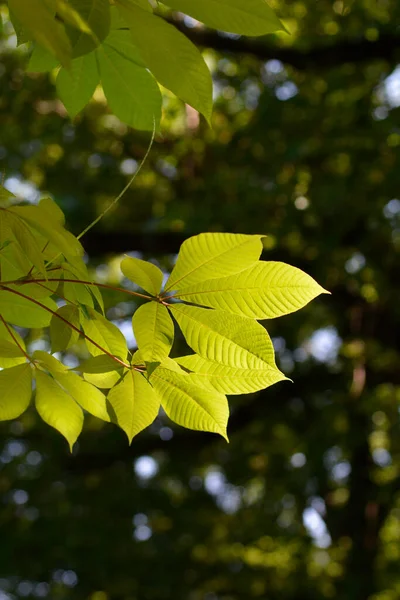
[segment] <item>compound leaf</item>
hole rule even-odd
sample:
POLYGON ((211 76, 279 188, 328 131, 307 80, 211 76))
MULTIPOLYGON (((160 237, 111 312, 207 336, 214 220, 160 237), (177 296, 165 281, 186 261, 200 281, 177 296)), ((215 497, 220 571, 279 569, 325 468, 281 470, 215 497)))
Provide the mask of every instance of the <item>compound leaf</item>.
POLYGON ((163 280, 163 273, 156 265, 140 259, 131 257, 128 257, 122 260, 120 267, 125 277, 153 296, 157 296, 160 292, 163 280))
POLYGON ((37 369, 36 376, 36 393, 35 402, 37 410, 41 418, 49 425, 57 430, 65 437, 69 444, 71 450, 81 431, 83 426, 83 411, 67 392, 64 391, 53 377, 37 369))
POLYGON ((139 433, 153 422, 158 414, 160 402, 152 387, 138 371, 131 369, 117 385, 110 390, 107 398, 114 414, 114 419, 112 419, 126 434, 130 443, 135 435, 139 433))
POLYGON ((235 315, 219 310, 206 309, 180 304, 173 304, 170 308, 183 333, 188 344, 195 352, 204 358, 228 366, 245 369, 261 369, 271 367, 275 368, 274 349, 268 334, 260 324, 253 320, 235 315))
POLYGON ((25 363, 26 362, 26 358, 23 352, 26 350, 25 343, 19 333, 10 326, 7 326, 0 320, 0 368, 6 368, 25 363))
POLYGON ((47 327, 50 323, 52 315, 58 308, 56 303, 50 298, 43 298, 39 301, 19 296, 11 291, 0 290, 0 311, 4 320, 20 327, 37 328, 47 327))
POLYGON ((132 322, 134 335, 143 360, 146 362, 160 362, 168 356, 173 344, 174 334, 174 325, 166 307, 157 302, 148 302, 137 309, 133 316, 132 322))
POLYGON ((59 373, 54 373, 54 377, 62 388, 85 410, 91 414, 104 421, 109 422, 110 420, 106 405, 106 399, 104 394, 98 389, 91 384, 84 380, 76 374, 71 372, 63 373, 57 372, 59 373))
POLYGON ((55 56, 41 45, 35 44, 26 69, 29 72, 43 73, 48 72, 55 68, 59 65, 59 62, 55 56))
POLYGON ((32 370, 30 364, 26 363, 25 364, 11 367, 0 371, 0 420, 9 420, 19 417, 28 407, 30 402, 32 391, 32 370))
POLYGON ((222 277, 242 271, 249 267, 259 259, 262 249, 261 235, 252 235, 221 233, 203 233, 186 240, 181 247, 176 264, 165 287, 166 290, 177 290, 205 280, 222 277))
POLYGON ((153 374, 151 379, 153 386, 160 398, 162 407, 171 420, 180 425, 190 429, 217 433, 227 439, 226 427, 229 415, 229 409, 226 397, 216 391, 207 390, 203 387, 195 386, 189 376, 184 373, 178 373, 163 366, 159 366, 153 374))
POLYGON ((118 327, 109 321, 99 313, 90 307, 86 307, 88 317, 81 313, 81 323, 85 334, 100 346, 102 350, 86 339, 86 345, 90 353, 94 356, 102 355, 106 351, 120 358, 125 359, 128 351, 125 337, 118 328, 118 327))
POLYGON ((191 287, 179 290, 176 296, 181 299, 189 302, 221 309, 239 315, 259 319, 275 318, 295 311, 303 307, 318 295, 327 292, 308 275, 299 269, 281 262, 258 262, 247 270, 231 276, 202 282, 191 287))
POLYGON ((72 45, 72 56, 76 58, 93 51, 107 36, 109 32, 111 23, 110 6, 109 0, 69 0, 65 10, 68 10, 69 3, 70 18, 69 22, 73 24, 75 28, 67 27, 67 31, 72 45), (80 17, 80 22, 76 19, 80 17))
POLYGON ((284 31, 285 29, 281 22, 274 12, 269 6, 265 0, 166 0, 166 4, 174 9, 187 14, 204 23, 209 27, 238 34, 252 36, 259 36, 279 31, 284 31))

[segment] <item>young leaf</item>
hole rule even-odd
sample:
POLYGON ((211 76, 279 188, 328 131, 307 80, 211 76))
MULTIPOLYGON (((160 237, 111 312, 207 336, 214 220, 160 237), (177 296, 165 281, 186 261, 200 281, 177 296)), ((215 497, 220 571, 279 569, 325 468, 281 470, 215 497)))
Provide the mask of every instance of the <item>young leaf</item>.
POLYGON ((228 311, 235 314, 257 319, 275 318, 298 310, 322 293, 328 293, 308 275, 299 269, 280 262, 259 262, 246 270, 231 276, 207 281, 179 290, 176 296, 185 301, 228 311))
POLYGON ((97 67, 95 52, 84 55, 72 61, 70 70, 61 67, 56 80, 56 85, 58 94, 69 114, 73 119, 86 105, 94 94, 97 85, 100 79, 97 67))
POLYGON ((136 311, 133 316, 132 322, 135 338, 142 357, 145 362, 154 362, 161 361, 168 356, 173 344, 174 334, 174 325, 166 307, 157 302, 152 301, 142 305, 136 311))
POLYGON ((46 271, 43 258, 42 251, 29 226, 23 221, 10 213, 6 213, 9 219, 10 228, 15 238, 26 256, 36 268, 39 273, 46 276, 46 271))
POLYGON ((118 118, 132 127, 141 130, 152 130, 154 124, 158 126, 161 116, 161 94, 157 83, 149 71, 128 60, 109 45, 103 45, 96 50, 96 54, 104 93, 112 110, 118 118))
POLYGON ((186 240, 181 247, 176 264, 167 282, 165 290, 178 290, 205 280, 223 277, 234 273, 238 273, 254 264, 260 257, 262 250, 262 235, 250 235, 223 233, 203 233, 186 240))
POLYGON ((259 36, 279 31, 285 31, 284 27, 274 12, 269 6, 265 0, 166 0, 165 3, 172 8, 191 16, 207 25, 209 27, 238 34, 252 36, 259 36))
POLYGON ((9 0, 9 8, 24 30, 29 33, 36 42, 58 58, 58 59, 64 66, 69 67, 71 56, 71 45, 62 23, 56 20, 55 16, 50 9, 47 3, 40 0, 9 0))
POLYGON ((57 311, 57 305, 51 298, 43 298, 39 301, 42 306, 40 306, 28 298, 22 297, 10 291, 0 290, 0 312, 5 320, 8 322, 21 327, 34 328, 38 328, 47 327, 50 323, 52 315, 52 311, 57 311))
POLYGON ((118 328, 99 313, 89 307, 86 307, 89 318, 81 314, 81 322, 85 334, 100 346, 103 351, 86 339, 86 345, 90 353, 94 356, 104 354, 104 350, 120 358, 125 359, 128 351, 125 338, 118 328))
MULTIPOLYGON (((69 22, 73 24, 75 28, 67 27, 67 31, 72 45, 72 56, 76 58, 93 51, 107 36, 109 32, 111 23, 110 8, 110 4, 109 0, 69 0, 67 5, 64 1, 65 11, 70 10, 70 17, 69 22), (81 20, 80 24, 77 21, 77 15, 81 20), (85 27, 90 33, 85 32, 85 27)), ((63 15, 66 16, 66 11, 63 15)))
POLYGON ((183 333, 188 344, 196 353, 206 359, 220 363, 228 366, 245 369, 261 369, 271 367, 276 368, 272 343, 265 329, 257 322, 247 318, 229 314, 223 311, 199 308, 180 304, 173 304, 170 308, 183 333))
POLYGON ((163 273, 158 267, 146 261, 136 258, 129 257, 122 260, 120 267, 124 276, 147 292, 153 296, 157 296, 160 292, 163 280, 163 273))
POLYGON ((7 348, 8 344, 12 344, 13 350, 1 352, 0 359, 0 368, 6 368, 22 364, 26 362, 26 358, 22 350, 26 351, 25 343, 19 333, 11 326, 5 327, 7 326, 0 320, 0 335, 1 343, 0 347, 7 348), (2 345, 6 343, 6 347, 2 345))
POLYGON ((160 397, 162 407, 171 420, 178 424, 190 429, 217 433, 227 439, 226 427, 229 415, 229 409, 226 397, 222 394, 196 386, 186 374, 181 374, 160 366, 154 373, 151 380, 154 388, 160 397))
POLYGON ((261 390, 278 382, 287 379, 276 367, 265 365, 261 368, 255 369, 243 369, 231 367, 215 362, 207 360, 197 355, 191 355, 175 359, 178 364, 191 371, 190 378, 195 385, 217 390, 219 392, 232 395, 249 393, 261 390))
POLYGON ((28 407, 30 402, 32 391, 32 368, 28 363, 11 367, 0 371, 0 420, 10 420, 19 417, 28 407))
POLYGON ((100 355, 89 358, 76 368, 83 373, 85 380, 102 389, 110 389, 118 382, 124 372, 124 368, 113 359, 107 355, 100 355))
POLYGON ((104 421, 109 422, 110 418, 106 406, 106 399, 103 393, 98 389, 74 373, 71 372, 63 373, 58 372, 54 373, 54 377, 60 386, 85 410, 91 414, 104 421))
POLYGON ((111 389, 107 398, 111 406, 114 413, 114 420, 126 434, 130 443, 135 435, 139 433, 153 422, 158 414, 160 402, 152 387, 140 373, 132 369, 124 377, 121 382, 111 389))
POLYGON ((64 320, 79 329, 80 329, 80 321, 79 310, 76 306, 67 304, 58 309, 56 314, 63 318, 61 319, 55 315, 53 315, 50 323, 50 335, 52 352, 57 352, 66 350, 78 341, 80 333, 68 325, 64 320))
POLYGON ((181 33, 174 27, 161 18, 140 8, 128 0, 118 0, 118 5, 131 30, 134 44, 138 47, 147 66, 160 83, 205 116, 209 122, 212 109, 212 81, 210 73, 199 50, 181 33))
POLYGON ((36 374, 36 393, 35 402, 37 410, 40 416, 46 423, 60 432, 65 437, 69 444, 71 450, 81 431, 83 426, 83 414, 82 410, 69 394, 62 389, 53 377, 37 369, 36 374))
POLYGON ((68 368, 60 361, 56 358, 47 352, 40 350, 36 350, 33 354, 33 359, 52 374, 53 376, 57 373, 64 373, 68 372, 68 368))
POLYGON ((29 61, 26 70, 29 72, 43 73, 51 71, 59 65, 59 62, 56 57, 42 46, 35 44, 29 61))

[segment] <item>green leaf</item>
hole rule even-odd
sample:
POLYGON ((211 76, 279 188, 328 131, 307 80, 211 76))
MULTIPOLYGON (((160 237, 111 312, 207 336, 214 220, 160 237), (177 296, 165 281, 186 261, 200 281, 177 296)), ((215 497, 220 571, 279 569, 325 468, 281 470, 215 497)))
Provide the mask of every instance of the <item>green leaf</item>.
POLYGON ((172 8, 188 15, 204 23, 209 27, 238 34, 252 36, 259 36, 279 31, 285 31, 285 28, 274 12, 269 6, 265 0, 165 0, 165 3, 172 8))
MULTIPOLYGON (((14 358, 23 357, 23 362, 22 359, 20 363, 25 362, 26 358, 22 350, 18 346, 15 342, 6 340, 0 338, 0 358, 14 358)), ((11 335, 9 340, 12 340, 11 335)))
POLYGON ((153 296, 157 296, 161 290, 163 279, 163 273, 158 267, 151 263, 137 258, 128 257, 122 260, 120 267, 125 277, 153 296))
POLYGON ((68 442, 71 450, 81 431, 83 426, 83 414, 82 410, 69 394, 63 390, 53 377, 37 369, 36 374, 36 395, 35 402, 37 410, 41 418, 49 425, 54 428, 62 434, 68 442))
POLYGON ((0 372, 0 420, 10 420, 18 417, 28 408, 32 393, 32 370, 30 364, 26 363, 22 365, 15 366, 5 369, 0 372))
POLYGON ((243 369, 231 367, 215 362, 207 360, 197 355, 191 355, 174 359, 183 367, 192 371, 189 375, 194 384, 226 394, 242 394, 255 392, 263 389, 287 378, 275 367, 265 365, 261 368, 255 369, 243 369))
POLYGON ((47 3, 40 0, 9 0, 8 4, 10 9, 23 29, 32 36, 36 42, 55 56, 64 66, 68 67, 71 59, 71 45, 62 23, 56 20, 55 15, 50 9, 47 3))
POLYGON ((35 302, 34 299, 24 298, 10 291, 0 290, 0 312, 6 321, 21 327, 34 328, 38 328, 47 327, 50 323, 52 315, 52 311, 56 311, 58 307, 54 301, 49 298, 45 298, 35 302), (40 303, 39 306, 36 302, 40 303))
POLYGON ((223 233, 203 233, 186 240, 181 247, 176 264, 166 285, 165 290, 177 290, 205 280, 223 277, 234 273, 238 273, 249 267, 259 259, 262 249, 261 235, 250 235, 223 233))
POLYGON ((8 212, 8 216, 10 219, 10 228, 15 238, 26 256, 36 268, 38 272, 46 276, 46 271, 43 258, 42 251, 38 243, 27 224, 22 220, 8 212))
POLYGON ((84 380, 76 374, 71 372, 63 373, 54 373, 54 377, 58 383, 82 408, 91 414, 104 421, 109 422, 110 420, 106 405, 106 397, 100 390, 84 380))
POLYGON ((67 31, 72 45, 72 56, 76 58, 89 53, 95 49, 107 36, 110 30, 111 20, 109 0, 69 0, 72 10, 70 8, 70 18, 69 22, 73 24, 75 28, 67 27, 67 31), (77 13, 81 20, 79 24, 76 17, 73 12, 77 13), (90 33, 85 33, 85 25, 89 29, 90 33))
POLYGON ((85 379, 97 387, 105 389, 111 388, 118 382, 125 370, 124 368, 108 355, 100 355, 98 356, 92 357, 81 363, 77 369, 83 373, 85 379))
POLYGON ((6 352, 0 352, 0 368, 6 368, 22 364, 26 362, 26 357, 20 349, 26 350, 25 342, 17 331, 15 331, 13 327, 9 326, 8 327, 0 320, 0 349, 4 343, 7 347, 11 343, 14 349, 6 352))
POLYGON ((64 255, 65 257, 73 262, 75 258, 83 256, 84 251, 78 239, 60 225, 59 222, 39 206, 16 206, 8 209, 9 212, 16 215, 42 235, 47 241, 52 243, 58 251, 64 255))
POLYGON ((127 59, 109 45, 105 44, 96 50, 96 54, 104 93, 111 109, 118 118, 132 127, 141 130, 152 130, 154 125, 158 126, 161 116, 161 94, 156 81, 148 70, 139 66, 127 59))
POLYGON ((181 32, 161 18, 136 6, 128 0, 118 0, 118 6, 129 25, 133 38, 133 42, 139 49, 143 59, 150 70, 160 83, 205 116, 209 122, 212 109, 212 79, 207 66, 200 52, 181 32))
POLYGON ((126 358, 128 350, 125 338, 117 326, 110 322, 102 315, 91 308, 87 306, 87 311, 89 318, 81 314, 81 322, 85 334, 100 346, 104 350, 101 350, 86 339, 86 345, 90 353, 94 356, 98 356, 102 354, 106 351, 122 359, 126 358))
POLYGON ((221 309, 239 315, 259 319, 275 318, 298 310, 322 293, 328 293, 308 275, 299 269, 280 262, 259 262, 243 272, 228 277, 206 281, 181 290, 175 295, 181 299, 189 302, 221 309))
POLYGON ((102 45, 105 47, 110 47, 124 58, 132 62, 138 66, 145 68, 146 66, 137 47, 133 43, 132 37, 129 31, 113 29, 102 45))
POLYGON ((38 205, 40 209, 46 213, 52 220, 57 222, 61 226, 65 226, 65 217, 63 212, 56 202, 50 197, 45 197, 40 200, 38 205))
POLYGON ((68 325, 63 319, 80 330, 80 319, 79 310, 76 306, 67 304, 58 309, 56 313, 59 317, 53 314, 50 324, 50 335, 52 352, 57 352, 66 350, 77 342, 79 338, 79 332, 68 325))
POLYGON ((180 304, 173 304, 170 308, 183 333, 188 344, 195 352, 204 358, 228 366, 245 369, 261 369, 275 366, 274 351, 272 343, 265 329, 257 322, 247 318, 229 314, 223 311, 199 308, 180 304))
POLYGON ((139 307, 134 314, 132 319, 133 331, 142 357, 145 362, 154 362, 161 361, 168 356, 173 344, 174 336, 174 325, 166 307, 157 302, 149 302, 139 307))
POLYGON ((95 91, 100 79, 97 67, 95 53, 93 52, 73 60, 69 70, 61 68, 58 74, 56 81, 57 93, 72 119, 78 114, 91 99, 95 91))
POLYGON ((183 373, 181 374, 160 366, 152 375, 152 385, 160 397, 162 407, 171 420, 178 424, 191 429, 218 433, 228 440, 226 430, 229 413, 228 403, 225 396, 215 391, 211 391, 194 385, 189 376, 183 373))
POLYGON ((56 57, 42 46, 35 44, 29 61, 26 70, 29 72, 43 73, 51 71, 59 65, 59 62, 56 57))
POLYGON ((120 383, 113 387, 109 393, 107 398, 114 414, 112 420, 117 423, 126 434, 130 443, 135 435, 139 433, 153 422, 158 414, 160 402, 152 387, 140 373, 132 369, 125 376, 120 383))

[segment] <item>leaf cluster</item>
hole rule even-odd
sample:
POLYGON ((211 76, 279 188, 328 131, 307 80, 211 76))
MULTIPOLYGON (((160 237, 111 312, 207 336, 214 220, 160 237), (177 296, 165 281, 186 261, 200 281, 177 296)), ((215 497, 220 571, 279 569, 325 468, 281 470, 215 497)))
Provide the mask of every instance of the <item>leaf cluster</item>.
POLYGON ((298 269, 282 263, 260 261, 263 236, 222 233, 205 233, 190 238, 183 243, 175 266, 163 288, 164 274, 156 265, 128 256, 121 261, 122 274, 141 291, 126 288, 121 291, 144 301, 133 315, 132 326, 138 349, 133 354, 119 328, 106 318, 100 288, 110 286, 92 282, 83 260, 83 249, 79 241, 64 228, 64 215, 50 198, 42 199, 37 206, 16 204, 13 195, 2 188, 0 196, 0 364, 0 420, 17 418, 27 409, 31 401, 33 379, 35 379, 35 406, 41 418, 64 435, 71 448, 82 430, 85 411, 104 421, 112 421, 124 430, 129 440, 153 422, 161 407, 174 422, 187 428, 218 433, 225 437, 229 412, 226 394, 252 393, 286 378, 275 365, 274 350, 270 337, 258 320, 277 317, 297 310, 324 291, 313 279, 298 269), (30 352, 24 341, 25 330, 48 328, 53 354, 38 350, 30 352), (86 345, 87 358, 71 370, 62 362, 63 353, 75 346, 81 340, 86 345), (170 357, 177 326, 194 354, 175 358, 170 357))
POLYGON ((45 72, 58 69, 56 84, 58 94, 71 117, 75 117, 90 100, 100 83, 111 110, 124 122, 137 129, 151 130, 160 124, 162 99, 159 85, 164 87, 197 110, 210 120, 212 107, 212 81, 210 72, 200 52, 192 42, 165 18, 173 9, 200 21, 210 27, 238 34, 257 36, 285 29, 282 23, 264 0, 169 0, 163 10, 157 15, 148 0, 28 0, 8 0, 10 17, 15 28, 19 43, 34 42, 34 48, 27 69, 34 72, 45 72))

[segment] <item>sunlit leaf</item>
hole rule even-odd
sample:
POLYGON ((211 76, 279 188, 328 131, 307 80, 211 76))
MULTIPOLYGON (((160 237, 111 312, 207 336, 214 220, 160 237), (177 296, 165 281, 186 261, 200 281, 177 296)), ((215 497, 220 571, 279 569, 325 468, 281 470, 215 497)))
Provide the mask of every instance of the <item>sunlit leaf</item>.
POLYGON ((327 292, 308 275, 299 269, 280 262, 259 262, 241 273, 224 278, 201 282, 190 287, 179 290, 176 296, 183 300, 193 303, 222 309, 232 313, 258 319, 275 318, 299 310, 320 294, 327 292))
POLYGON ((0 420, 9 420, 19 417, 28 407, 30 402, 32 391, 32 368, 28 363, 11 367, 0 371, 0 420))
POLYGON ((159 294, 162 286, 163 278, 163 272, 155 265, 137 258, 129 257, 122 260, 120 267, 125 277, 126 277, 151 295, 156 296, 159 294))
POLYGON ((36 328, 47 327, 50 323, 52 316, 52 312, 58 309, 57 305, 51 298, 45 298, 35 301, 32 299, 22 297, 10 291, 0 290, 0 311, 4 319, 8 322, 18 326, 30 328, 36 328))
POLYGON ((50 324, 50 335, 52 350, 54 352, 64 351, 77 342, 79 338, 79 332, 68 324, 69 323, 76 328, 80 330, 80 319, 79 310, 76 306, 67 304, 58 309, 56 315, 53 315, 50 324))
POLYGON ((160 402, 152 387, 140 373, 132 369, 124 377, 121 382, 111 389, 107 398, 112 409, 110 412, 113 421, 117 423, 126 434, 130 443, 135 435, 139 433, 153 422, 158 414, 160 402))
POLYGON ((134 314, 132 320, 133 330, 137 344, 144 361, 152 362, 161 361, 168 356, 173 344, 174 336, 174 325, 166 307, 157 302, 147 302, 138 308, 134 314))
POLYGON ((73 24, 75 28, 67 27, 67 31, 72 45, 72 55, 74 58, 79 57, 92 51, 105 39, 109 32, 111 23, 110 10, 110 4, 109 0, 70 0, 68 2, 81 19, 80 23, 77 22, 77 17, 71 13, 71 17, 69 22, 73 24), (89 29, 90 33, 85 33, 85 26, 89 29))
POLYGON ((120 358, 125 359, 128 351, 126 341, 124 336, 118 328, 118 327, 109 321, 99 313, 87 306, 88 317, 81 314, 81 323, 85 334, 99 346, 95 345, 86 339, 86 345, 89 351, 94 357, 102 354, 106 351, 120 358))
POLYGON ((106 406, 106 399, 103 393, 98 389, 80 377, 76 374, 71 372, 63 373, 54 373, 55 379, 64 390, 85 410, 91 414, 104 421, 109 422, 110 418, 106 406))
POLYGON ((37 369, 36 374, 36 391, 35 402, 37 410, 41 418, 49 425, 57 430, 65 437, 69 444, 71 450, 81 431, 83 426, 83 414, 82 410, 69 394, 63 390, 53 377, 37 369))
POLYGON ((7 327, 0 319, 0 349, 2 346, 5 352, 0 352, 0 368, 6 368, 25 363, 27 359, 22 351, 26 351, 25 343, 23 339, 15 329, 9 325, 7 327), (7 350, 8 344, 12 344, 13 349, 7 350))
POLYGON ((234 273, 238 273, 251 266, 259 259, 262 249, 261 235, 250 235, 223 233, 203 233, 186 240, 181 247, 176 264, 165 287, 166 290, 178 290, 205 280, 223 277, 234 273))
POLYGON ((70 69, 61 68, 57 76, 56 85, 58 94, 69 114, 73 118, 83 109, 92 97, 100 78, 98 71, 95 54, 93 52, 84 55, 72 61, 70 69))

